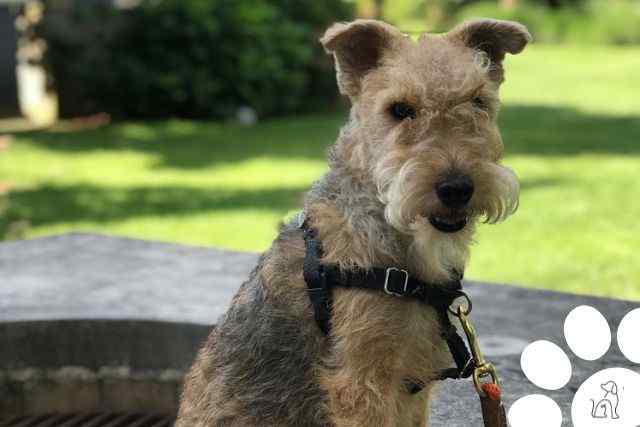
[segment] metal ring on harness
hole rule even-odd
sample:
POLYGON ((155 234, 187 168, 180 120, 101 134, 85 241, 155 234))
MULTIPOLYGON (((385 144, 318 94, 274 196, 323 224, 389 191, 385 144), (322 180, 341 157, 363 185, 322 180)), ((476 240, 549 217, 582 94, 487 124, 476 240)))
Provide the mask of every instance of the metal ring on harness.
MULTIPOLYGON (((466 293, 462 292, 461 293, 460 298, 464 298, 466 301, 466 309, 463 310, 463 314, 466 316, 470 314, 471 313, 473 308, 473 304, 471 299, 466 293)), ((462 309, 462 305, 457 306, 457 310, 453 310, 453 303, 452 305, 448 307, 448 309, 449 313, 457 317, 459 316, 459 312, 458 310, 462 309)))

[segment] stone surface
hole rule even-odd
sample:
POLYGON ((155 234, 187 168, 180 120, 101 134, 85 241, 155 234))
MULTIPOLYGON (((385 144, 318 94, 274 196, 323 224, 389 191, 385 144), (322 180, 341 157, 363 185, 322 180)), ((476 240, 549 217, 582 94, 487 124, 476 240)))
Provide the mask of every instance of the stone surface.
POLYGON ((169 382, 143 382, 124 380, 119 380, 113 381, 109 380, 103 382, 103 389, 101 405, 111 411, 119 412, 130 411, 133 406, 140 412, 162 413, 166 408, 177 407, 179 404, 179 395, 176 384, 169 382))
POLYGON ((212 324, 224 310, 230 296, 253 267, 257 255, 129 239, 82 234, 72 234, 32 240, 3 243, 0 248, 0 321, 67 319, 139 319, 212 324))
MULTIPOLYGON (((81 234, 61 236, 0 244, 0 378, 20 377, 24 380, 0 384, 0 392, 26 386, 38 375, 59 380, 69 374, 76 381, 87 368, 103 385, 120 378, 168 378, 167 382, 175 381, 190 362, 209 328, 223 312, 233 294, 255 264, 258 255, 120 238, 81 234)), ((614 344, 603 358, 595 362, 584 362, 571 355, 563 336, 563 321, 569 311, 580 304, 592 305, 602 312, 611 324, 613 334, 623 315, 640 304, 636 303, 472 282, 465 285, 474 302, 473 319, 486 356, 495 363, 502 378, 507 406, 524 394, 543 393, 554 398, 562 407, 567 427, 572 397, 579 385, 593 373, 606 367, 627 367, 640 373, 640 368, 626 361, 614 344), (574 374, 568 386, 556 392, 546 392, 529 383, 520 370, 519 355, 526 344, 538 339, 548 339, 559 345, 569 354, 574 367, 574 374)), ((481 426, 479 402, 470 381, 446 381, 441 387, 432 409, 432 426, 481 426)), ((19 406, 25 404, 18 397, 2 397, 0 404, 19 406)), ((170 384, 156 387, 162 399, 171 400, 170 384)))

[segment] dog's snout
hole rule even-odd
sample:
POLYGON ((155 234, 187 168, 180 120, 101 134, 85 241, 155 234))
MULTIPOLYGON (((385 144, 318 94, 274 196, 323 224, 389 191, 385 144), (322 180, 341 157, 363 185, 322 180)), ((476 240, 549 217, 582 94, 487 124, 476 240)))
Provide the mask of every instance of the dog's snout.
POLYGON ((454 174, 448 176, 443 180, 436 184, 436 193, 441 202, 446 206, 450 208, 462 208, 471 200, 474 190, 474 186, 473 182, 469 176, 462 174, 454 174))

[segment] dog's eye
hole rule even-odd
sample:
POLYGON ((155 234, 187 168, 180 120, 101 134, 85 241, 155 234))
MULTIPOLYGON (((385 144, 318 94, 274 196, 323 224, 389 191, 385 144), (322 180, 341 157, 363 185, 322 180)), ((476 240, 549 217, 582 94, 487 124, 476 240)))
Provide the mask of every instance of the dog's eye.
POLYGON ((407 118, 415 119, 416 115, 416 110, 410 105, 406 103, 402 102, 398 102, 392 104, 390 108, 390 112, 393 117, 399 120, 403 120, 407 118))
POLYGON ((477 108, 482 110, 486 110, 488 109, 488 105, 486 101, 481 97, 479 96, 477 96, 472 99, 472 104, 477 108))

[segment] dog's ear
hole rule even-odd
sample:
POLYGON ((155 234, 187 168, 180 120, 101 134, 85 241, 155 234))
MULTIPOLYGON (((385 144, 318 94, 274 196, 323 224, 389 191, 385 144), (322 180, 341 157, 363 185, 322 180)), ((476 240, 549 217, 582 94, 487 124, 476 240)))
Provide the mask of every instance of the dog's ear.
POLYGON ((362 77, 379 65, 386 51, 392 47, 402 35, 400 31, 386 23, 374 20, 366 20, 362 19, 347 23, 338 23, 331 26, 320 40, 326 51, 334 56, 338 83, 341 93, 354 97, 360 93, 362 77))
POLYGON ((612 381, 609 381, 601 385, 601 388, 608 393, 610 393, 616 395, 617 395, 617 387, 616 383, 612 381))
POLYGON ((506 53, 519 54, 532 39, 532 37, 525 26, 517 22, 489 19, 478 19, 465 22, 461 24, 448 33, 448 37, 460 42, 470 48, 485 52, 494 65, 499 69, 501 77, 501 67, 506 53))

